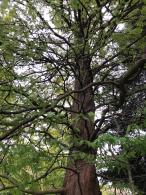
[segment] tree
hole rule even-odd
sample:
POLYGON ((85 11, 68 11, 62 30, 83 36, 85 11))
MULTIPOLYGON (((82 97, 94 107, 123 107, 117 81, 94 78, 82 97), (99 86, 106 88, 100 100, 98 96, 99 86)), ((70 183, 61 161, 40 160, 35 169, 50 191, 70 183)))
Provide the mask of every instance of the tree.
POLYGON ((126 113, 129 100, 134 96, 135 98, 145 90, 143 80, 138 86, 131 85, 144 68, 146 57, 143 49, 137 56, 136 49, 137 44, 141 46, 145 37, 141 32, 144 26, 145 6, 145 2, 132 0, 126 1, 70 0, 41 0, 21 1, 17 0, 8 1, 4 0, 1 4, 1 25, 4 30, 1 34, 1 48, 2 80, 0 84, 0 90, 3 95, 0 103, 1 107, 1 132, 0 136, 1 144, 1 149, 3 153, 1 164, 1 180, 2 190, 9 190, 10 192, 16 189, 15 193, 40 194, 55 193, 69 195, 98 195, 101 193, 96 173, 96 168, 100 167, 98 160, 97 150, 99 146, 110 139, 107 135, 113 134, 116 138, 127 131, 128 122, 126 113), (124 25, 135 20, 139 11, 139 6, 141 6, 141 16, 136 25, 126 31, 124 25), (52 183, 51 179, 54 177, 54 172, 58 175, 53 184, 53 189, 48 189, 52 183), (122 128, 119 118, 126 123, 125 128, 122 128), (103 140, 99 136, 106 134, 106 139, 103 140), (63 176, 65 170, 64 181, 60 182, 63 176), (102 140, 100 144, 98 140, 102 140), (130 39, 132 35, 134 38, 130 39))

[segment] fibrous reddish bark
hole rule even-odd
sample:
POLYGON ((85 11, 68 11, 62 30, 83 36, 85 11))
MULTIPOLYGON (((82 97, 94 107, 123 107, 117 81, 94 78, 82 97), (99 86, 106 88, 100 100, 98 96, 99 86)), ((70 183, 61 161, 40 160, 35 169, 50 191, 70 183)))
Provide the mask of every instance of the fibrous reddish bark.
MULTIPOLYGON (((81 144, 74 142, 71 151, 72 154, 76 153, 77 155, 76 155, 75 159, 68 160, 69 168, 66 172, 64 183, 65 190, 65 194, 63 195, 101 195, 98 181, 96 175, 96 170, 91 157, 91 161, 88 161, 85 156, 85 158, 80 157, 80 155, 78 156, 78 154, 82 153, 82 152, 88 156, 92 156, 94 162, 95 158, 96 151, 91 148, 89 148, 85 143, 81 144)), ((78 93, 77 92, 74 96, 74 100, 72 108, 73 113, 72 114, 72 118, 75 118, 79 113, 80 115, 74 125, 73 123, 74 131, 71 137, 84 141, 89 141, 91 136, 94 131, 94 121, 89 116, 90 111, 94 114, 95 112, 94 95, 92 87, 88 87, 85 91, 78 93)), ((90 59, 86 57, 82 57, 82 58, 78 60, 78 64, 77 75, 80 74, 78 75, 80 76, 75 78, 75 90, 80 90, 85 87, 90 83, 93 82, 93 78, 91 69, 90 64, 90 59)), ((71 154, 70 157, 72 157, 71 154)))
POLYGON ((65 182, 64 184, 66 189, 64 195, 98 195, 102 194, 100 192, 98 181, 96 175, 96 170, 94 165, 93 164, 89 164, 81 160, 77 160, 79 161, 76 161, 74 167, 72 167, 76 172, 71 170, 67 170, 65 178, 65 182))

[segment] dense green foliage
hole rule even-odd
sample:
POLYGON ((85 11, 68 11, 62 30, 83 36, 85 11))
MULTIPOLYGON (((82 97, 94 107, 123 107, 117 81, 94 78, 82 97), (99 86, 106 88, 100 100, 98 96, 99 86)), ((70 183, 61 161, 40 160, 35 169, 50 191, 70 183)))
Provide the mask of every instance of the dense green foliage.
MULTIPOLYGON (((145 159, 146 153, 146 137, 145 133, 146 123, 146 112, 145 105, 146 95, 145 88, 146 74, 145 70, 146 54, 146 44, 145 40, 146 36, 146 1, 124 0, 115 1, 81 0, 3 0, 0 4, 0 115, 0 150, 1 154, 0 161, 0 193, 4 195, 9 192, 12 194, 36 194, 40 191, 45 194, 48 189, 53 188, 54 189, 62 187, 63 181, 68 159, 71 161, 79 158, 96 164, 97 170, 97 175, 102 178, 101 182, 112 181, 114 185, 119 185, 114 180, 117 176, 120 182, 123 177, 118 177, 117 173, 124 169, 132 175, 133 176, 125 175, 127 185, 132 191, 143 190, 146 192, 146 187, 138 187, 134 179, 135 172, 129 172, 127 171, 136 169, 134 159, 145 159), (72 117, 72 105, 74 101, 74 94, 83 93, 92 86, 93 90, 93 96, 95 104, 95 113, 89 110, 86 113, 80 112, 75 113, 75 117, 72 117), (74 89, 74 83, 75 79, 82 80, 79 66, 79 62, 84 59, 89 59, 93 77, 93 81, 79 90, 74 89), (81 119, 88 121, 94 122, 95 132, 86 139, 82 139, 79 135, 80 129, 73 127, 81 119), (74 150, 75 146, 86 146, 98 151, 96 160, 91 156, 80 150, 74 150), (102 170, 110 170, 109 177, 105 179, 109 173, 102 170)), ((142 170, 138 176, 143 179, 142 170)), ((141 169, 145 166, 144 162, 141 169)))

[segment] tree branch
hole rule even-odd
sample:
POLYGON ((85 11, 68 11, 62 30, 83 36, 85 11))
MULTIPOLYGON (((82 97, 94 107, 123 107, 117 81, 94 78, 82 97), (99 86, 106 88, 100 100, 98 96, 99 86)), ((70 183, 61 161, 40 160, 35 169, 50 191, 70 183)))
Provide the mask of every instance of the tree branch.
POLYGON ((50 189, 49 189, 45 191, 40 191, 34 192, 36 191, 22 189, 17 183, 17 181, 13 178, 9 177, 11 176, 5 175, 0 175, 0 177, 5 179, 7 180, 15 186, 13 186, 6 188, 8 187, 3 188, 3 190, 10 188, 17 188, 22 192, 29 194, 36 195, 40 195, 51 194, 58 193, 60 194, 64 192, 65 190, 65 188, 50 189))
POLYGON ((132 79, 133 78, 134 80, 135 76, 133 75, 136 75, 137 77, 137 74, 138 70, 143 68, 143 67, 146 62, 146 54, 144 54, 141 58, 141 59, 137 61, 134 65, 129 68, 128 70, 122 77, 119 81, 119 84, 122 85, 128 83, 128 81, 132 79), (134 79, 133 77, 134 76, 134 79))
POLYGON ((45 195, 52 194, 58 194, 56 193, 61 194, 65 191, 65 188, 60 188, 58 189, 49 189, 51 190, 37 192, 29 190, 24 190, 22 191, 28 194, 37 195, 43 195, 47 194, 45 195))
POLYGON ((119 104, 118 102, 117 108, 121 107, 123 104, 125 100, 127 91, 125 85, 132 82, 138 75, 141 71, 144 66, 144 65, 146 62, 146 54, 144 54, 141 58, 141 59, 137 61, 134 65, 130 67, 126 73, 120 78, 118 84, 119 82, 118 86, 119 84, 120 93, 119 104))

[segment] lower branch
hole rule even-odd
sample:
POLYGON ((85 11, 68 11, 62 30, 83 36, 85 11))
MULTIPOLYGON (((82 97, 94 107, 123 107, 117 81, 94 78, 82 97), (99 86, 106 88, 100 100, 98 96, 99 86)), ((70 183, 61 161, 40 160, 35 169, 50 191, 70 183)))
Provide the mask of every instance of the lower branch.
POLYGON ((45 195, 52 194, 56 194, 54 193, 61 194, 65 191, 65 188, 60 188, 58 189, 50 189, 46 191, 34 192, 36 191, 26 190, 22 191, 28 194, 37 195, 43 195, 47 194, 45 195))

